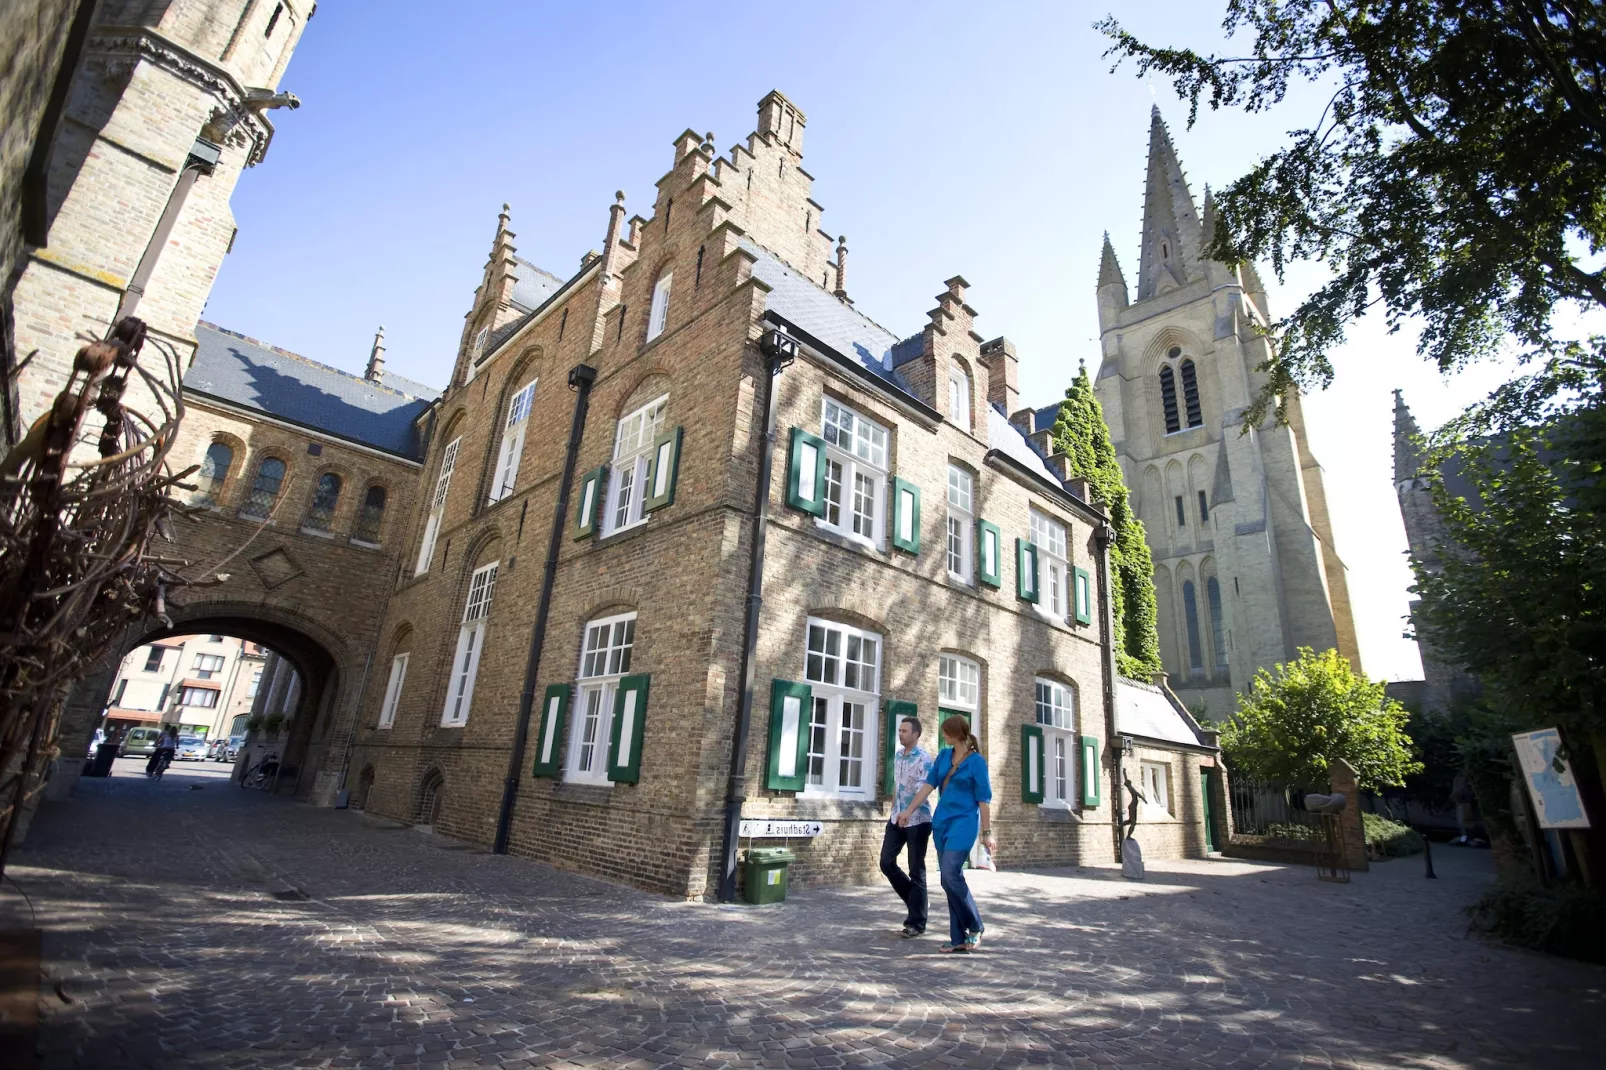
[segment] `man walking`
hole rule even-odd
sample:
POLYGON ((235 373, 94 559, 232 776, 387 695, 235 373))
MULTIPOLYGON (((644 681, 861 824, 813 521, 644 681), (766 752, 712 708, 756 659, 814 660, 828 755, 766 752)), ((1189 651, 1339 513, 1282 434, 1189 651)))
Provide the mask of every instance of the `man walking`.
POLYGON ((928 800, 912 813, 906 826, 899 826, 897 816, 911 805, 917 792, 926 781, 933 762, 932 754, 918 746, 922 730, 921 722, 913 717, 904 717, 897 729, 899 747, 894 757, 894 815, 885 829, 879 867, 908 909, 901 935, 905 938, 922 936, 926 928, 928 903, 925 861, 931 833, 932 807, 928 800), (905 848, 907 852, 908 874, 904 873, 897 864, 898 852, 905 848))

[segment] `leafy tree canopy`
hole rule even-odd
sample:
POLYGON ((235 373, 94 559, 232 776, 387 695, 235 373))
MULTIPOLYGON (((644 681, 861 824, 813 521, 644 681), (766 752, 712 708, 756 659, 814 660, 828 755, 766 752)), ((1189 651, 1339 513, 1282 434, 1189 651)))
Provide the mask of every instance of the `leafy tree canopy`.
POLYGON ((1114 535, 1111 549, 1112 599, 1116 624, 1118 670, 1127 677, 1144 680, 1161 669, 1152 560, 1145 537, 1144 527, 1131 508, 1128 490, 1091 380, 1083 364, 1061 404, 1052 432, 1055 449, 1072 457, 1072 470, 1089 481, 1091 497, 1107 506, 1114 535))
POLYGON ((1280 279, 1287 260, 1321 260, 1333 267, 1335 277, 1276 325, 1267 381, 1244 420, 1256 424, 1293 386, 1327 386, 1333 373, 1327 354, 1343 337, 1345 323, 1381 301, 1392 329, 1414 313, 1425 323, 1418 350, 1446 372, 1496 350, 1511 336, 1530 354, 1553 354, 1552 319, 1558 305, 1606 307, 1606 274, 1595 257, 1606 247, 1606 8, 1597 0, 1228 0, 1224 30, 1254 36, 1247 56, 1223 56, 1144 44, 1109 17, 1095 25, 1112 40, 1106 55, 1135 59, 1139 75, 1155 70, 1171 77, 1195 121, 1200 101, 1258 112, 1282 103, 1291 81, 1314 82, 1333 94, 1313 126, 1291 132, 1290 143, 1222 191, 1209 255, 1229 264, 1269 257, 1280 279))
POLYGON ((1328 782, 1331 764, 1340 757, 1354 767, 1360 787, 1375 790, 1387 785, 1400 785, 1423 767, 1412 755, 1412 742, 1405 730, 1409 714, 1403 706, 1386 696, 1384 684, 1356 675, 1348 661, 1332 649, 1319 653, 1302 646, 1295 661, 1258 671, 1233 718, 1220 725, 1222 746, 1234 768, 1273 783, 1294 786, 1315 786, 1328 782))

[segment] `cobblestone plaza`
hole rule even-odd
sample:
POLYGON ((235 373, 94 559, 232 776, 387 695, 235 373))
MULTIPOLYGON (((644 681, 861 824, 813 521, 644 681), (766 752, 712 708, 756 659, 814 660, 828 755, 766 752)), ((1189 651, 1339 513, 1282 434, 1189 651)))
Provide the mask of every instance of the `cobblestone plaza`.
MULTIPOLYGON (((988 928, 984 951, 968 958, 938 955, 936 939, 898 940, 901 907, 884 886, 799 891, 779 907, 731 907, 675 902, 461 845, 352 811, 321 810, 229 785, 223 766, 181 766, 153 784, 125 759, 111 780, 83 780, 72 802, 46 806, 10 869, 45 929, 41 1067, 605 1067, 1068 1066, 1599 1067, 1606 970, 1492 946, 1466 934, 1461 910, 1492 876, 1488 853, 1444 848, 1435 857, 1440 880, 1424 881, 1420 858, 1384 863, 1346 885, 1319 884, 1309 869, 1228 861, 1161 862, 1143 883, 1124 882, 1114 867, 978 874, 973 881, 988 928)), ((28 907, 10 885, 0 897, 1 925, 27 924, 28 907)))

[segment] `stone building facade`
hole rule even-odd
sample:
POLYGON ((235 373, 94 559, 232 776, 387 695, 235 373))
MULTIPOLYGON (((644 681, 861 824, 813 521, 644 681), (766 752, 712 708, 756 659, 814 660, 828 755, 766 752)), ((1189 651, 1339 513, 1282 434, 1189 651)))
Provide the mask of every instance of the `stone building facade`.
POLYGON ((15 324, 10 357, 39 352, 21 374, 7 436, 33 421, 62 387, 83 335, 101 337, 120 314, 136 314, 187 363, 196 348, 194 329, 235 229, 228 201, 242 171, 263 158, 274 131, 267 112, 299 102, 275 90, 314 6, 311 0, 99 0, 50 145, 39 225, 11 291, 15 324))
MULTIPOLYGON (((354 802, 378 813, 529 857, 693 898, 711 894, 722 870, 727 801, 738 800, 746 821, 797 832, 796 881, 872 879, 889 804, 886 764, 898 718, 919 716, 931 747, 938 718, 960 712, 974 725, 991 769, 1000 856, 1011 866, 1112 860, 1114 671, 1108 615, 1105 515, 1018 403, 1015 347, 977 334, 966 280, 947 280, 923 330, 901 340, 858 311, 848 295, 845 243, 828 237, 801 158, 805 116, 778 92, 760 101, 757 131, 723 156, 690 129, 674 140, 673 168, 658 181, 650 216, 627 219, 623 193, 611 208, 603 247, 563 281, 519 259, 504 210, 446 390, 432 410, 422 486, 398 584, 386 611, 354 747, 354 802), (752 696, 745 754, 731 777, 745 693, 752 696), (773 406, 775 444, 764 472, 766 416, 773 406), (761 589, 753 591, 754 538, 762 536, 761 589), (521 707, 530 711, 523 759, 517 758, 521 707)), ((1204 838, 1178 835, 1164 851, 1199 853, 1204 838)))
MULTIPOLYGON (((1139 264, 1133 295, 1107 237, 1096 284, 1103 358, 1095 386, 1154 559, 1161 655, 1175 691, 1190 708, 1223 717, 1259 668, 1292 659, 1297 647, 1335 648, 1361 670, 1344 565, 1334 542, 1320 464, 1310 451, 1299 395, 1286 395, 1287 425, 1270 418, 1246 434, 1239 433, 1244 411, 1266 378, 1257 368, 1266 359, 1266 341, 1256 331, 1271 321, 1263 287, 1251 264, 1232 268, 1204 257, 1215 215, 1208 191, 1200 214, 1157 107, 1152 114, 1139 264)), ((1039 411, 1038 426, 1050 426, 1058 407, 1039 411)))

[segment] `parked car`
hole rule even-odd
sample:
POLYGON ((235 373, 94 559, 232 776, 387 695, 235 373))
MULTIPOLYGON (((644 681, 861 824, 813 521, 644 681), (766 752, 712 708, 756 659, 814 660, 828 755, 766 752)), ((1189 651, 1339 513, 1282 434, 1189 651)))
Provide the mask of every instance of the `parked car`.
POLYGON ((178 741, 176 759, 182 761, 188 760, 203 761, 207 758, 207 745, 204 737, 194 736, 181 736, 178 741))
POLYGON ((128 756, 149 757, 156 750, 156 745, 162 734, 162 729, 155 727, 137 727, 130 730, 122 740, 118 756, 128 756))
POLYGON ((226 761, 227 745, 227 740, 222 738, 209 742, 207 749, 207 758, 212 761, 221 762, 226 761))
POLYGON ((245 738, 243 735, 230 736, 227 743, 226 761, 233 762, 237 760, 240 751, 243 746, 245 738))

